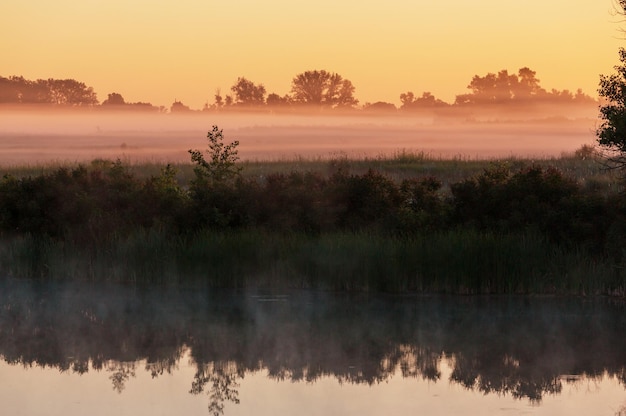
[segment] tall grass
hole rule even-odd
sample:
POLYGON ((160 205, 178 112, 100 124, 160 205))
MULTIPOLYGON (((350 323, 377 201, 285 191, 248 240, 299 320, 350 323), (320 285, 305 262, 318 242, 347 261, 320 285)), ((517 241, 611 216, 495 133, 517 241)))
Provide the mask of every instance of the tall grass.
POLYGON ((175 237, 155 230, 138 232, 130 236, 114 238, 96 250, 29 236, 17 238, 0 246, 0 274, 17 277, 123 282, 139 285, 155 285, 207 287, 308 288, 337 291, 414 292, 475 294, 486 293, 623 294, 626 287, 626 272, 612 263, 590 258, 585 252, 554 245, 537 234, 500 235, 463 229, 404 238, 365 233, 338 233, 319 235, 266 233, 262 231, 203 232, 193 236, 175 237))

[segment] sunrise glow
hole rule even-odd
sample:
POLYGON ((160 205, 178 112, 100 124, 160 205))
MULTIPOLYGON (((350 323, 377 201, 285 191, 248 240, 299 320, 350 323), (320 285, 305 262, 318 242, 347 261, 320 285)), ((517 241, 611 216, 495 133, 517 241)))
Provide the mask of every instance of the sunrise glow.
POLYGON ((293 76, 306 70, 323 69, 336 72, 351 80, 356 88, 355 95, 360 103, 383 101, 399 104, 399 94, 408 91, 429 91, 439 98, 452 103, 456 94, 464 94, 471 77, 505 69, 515 73, 521 67, 533 68, 544 87, 575 90, 581 87, 585 93, 596 96, 599 74, 610 72, 617 58, 617 49, 623 42, 618 16, 613 15, 614 0, 584 0, 573 3, 565 0, 532 0, 521 2, 448 0, 444 2, 396 0, 384 2, 366 2, 321 0, 314 2, 236 0, 225 2, 193 0, 143 0, 33 1, 9 0, 3 2, 0 18, 0 76, 20 75, 28 79, 73 78, 93 87, 102 102, 111 91, 121 93, 129 101, 146 101, 167 107, 176 99, 196 109, 213 100, 216 89, 227 92, 240 75, 264 85, 269 93, 288 94, 293 76))

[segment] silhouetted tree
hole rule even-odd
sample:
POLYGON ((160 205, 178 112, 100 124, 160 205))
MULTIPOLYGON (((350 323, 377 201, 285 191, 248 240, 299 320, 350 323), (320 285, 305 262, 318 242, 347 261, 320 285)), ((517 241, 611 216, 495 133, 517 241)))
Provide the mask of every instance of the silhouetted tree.
POLYGON ((286 106, 290 104, 291 102, 291 98, 288 94, 282 97, 275 93, 272 93, 267 96, 266 102, 267 106, 277 107, 278 106, 286 106))
POLYGON ((92 88, 85 85, 85 84, 72 79, 60 80, 51 79, 45 80, 40 79, 36 81, 27 80, 22 77, 13 76, 8 78, 0 77, 0 102, 9 103, 34 104, 32 103, 45 104, 70 105, 72 106, 93 105, 98 103, 96 95, 92 88))
POLYGON ((173 104, 171 105, 170 112, 173 113, 182 113, 191 111, 189 107, 183 104, 182 102, 175 100, 173 104))
POLYGON ((447 106, 448 104, 441 100, 436 98, 432 93, 428 92, 423 92, 422 97, 415 97, 414 93, 409 91, 400 95, 400 99, 402 103, 401 109, 406 110, 410 109, 423 108, 427 108, 447 106))
POLYGON ((24 104, 43 103, 50 103, 50 98, 49 89, 46 81, 42 80, 33 81, 27 80, 22 77, 12 76, 8 78, 0 77, 0 103, 20 103, 24 104))
POLYGON ((294 103, 296 103, 320 106, 337 107, 349 108, 358 104, 358 100, 354 99, 354 94, 355 88, 349 80, 343 79, 341 75, 334 73, 330 73, 324 70, 315 70, 302 73, 293 78, 291 91, 294 103))
MULTIPOLYGON (((609 151, 609 159, 617 167, 622 169, 626 167, 626 49, 620 47, 619 52, 620 64, 615 66, 616 73, 609 75, 601 75, 600 82, 599 95, 606 100, 606 103, 600 107, 600 117, 602 121, 600 126, 596 131, 599 145, 609 151)), ((620 14, 626 14, 626 0, 619 0, 620 14)))
POLYGON ((218 88, 216 91, 214 96, 215 108, 219 109, 220 108, 224 106, 224 102, 223 98, 221 94, 221 90, 218 88))
POLYGON ((96 94, 91 87, 87 87, 84 83, 71 79, 60 80, 52 79, 48 79, 47 84, 49 89, 50 99, 53 104, 77 106, 93 105, 98 104, 98 102, 96 94))
POLYGON ((237 166, 239 141, 235 140, 229 144, 224 144, 224 138, 223 131, 214 124, 212 131, 208 132, 207 137, 209 142, 207 154, 209 158, 208 162, 204 157, 203 151, 197 150, 191 150, 187 151, 191 154, 191 161, 197 165, 194 169, 196 180, 194 181, 195 187, 205 183, 218 183, 235 177, 241 172, 241 167, 237 166))
POLYGON ((125 105, 126 103, 122 95, 116 92, 108 94, 108 98, 102 102, 103 107, 104 106, 109 105, 117 105, 115 106, 125 105))
POLYGON ((513 92, 515 100, 525 100, 537 97, 546 92, 539 85, 540 80, 536 78, 536 72, 527 67, 519 68, 518 75, 518 81, 516 84, 516 88, 513 92))
POLYGON ((266 92, 265 87, 261 84, 256 85, 251 81, 243 77, 239 77, 235 85, 231 86, 231 90, 234 94, 236 104, 249 106, 262 105, 265 103, 265 96, 266 92))
POLYGON ((22 91, 27 88, 26 80, 24 78, 12 77, 8 78, 0 77, 0 103, 20 103, 23 92, 22 91))
POLYGON ((366 103, 363 107, 363 111, 372 112, 385 112, 387 113, 394 112, 397 110, 395 105, 391 103, 379 101, 378 102, 372 103, 366 103))
POLYGON ((515 102, 526 101, 530 99, 542 97, 545 95, 545 91, 539 86, 539 81, 536 77, 536 72, 527 67, 519 68, 518 74, 509 74, 507 70, 502 70, 497 73, 489 73, 483 77, 475 75, 467 88, 473 91, 469 94, 458 95, 455 102, 458 104, 481 104, 515 102))
POLYGON ((409 106, 414 102, 415 98, 414 93, 410 91, 406 92, 408 93, 402 93, 400 96, 401 104, 402 102, 401 108, 408 106, 409 106))

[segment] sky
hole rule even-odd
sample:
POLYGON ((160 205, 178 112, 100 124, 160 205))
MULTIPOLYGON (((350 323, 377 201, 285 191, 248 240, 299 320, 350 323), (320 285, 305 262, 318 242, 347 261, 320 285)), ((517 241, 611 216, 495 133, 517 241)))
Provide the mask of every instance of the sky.
POLYGON ((195 109, 212 102, 217 88, 225 96, 239 76, 264 85, 268 93, 288 94, 294 76, 307 70, 322 69, 338 73, 353 82, 359 103, 385 101, 400 105, 400 93, 411 91, 418 95, 427 90, 444 101, 453 102, 456 95, 466 93, 471 77, 505 69, 515 73, 522 66, 535 70, 543 88, 582 90, 595 97, 600 74, 611 73, 618 60, 618 48, 624 44, 626 24, 614 12, 615 0, 528 0, 524 1, 480 0, 394 0, 378 1, 356 0, 117 0, 3 0, 0 9, 0 76, 21 75, 28 79, 73 78, 93 87, 102 102, 110 92, 120 92, 127 102, 141 101, 169 107, 175 99, 195 109))

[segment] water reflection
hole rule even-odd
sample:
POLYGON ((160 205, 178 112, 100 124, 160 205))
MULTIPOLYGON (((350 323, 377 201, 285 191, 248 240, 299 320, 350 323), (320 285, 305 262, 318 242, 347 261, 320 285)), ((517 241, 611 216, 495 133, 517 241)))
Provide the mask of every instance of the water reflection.
POLYGON ((116 287, 52 285, 5 280, 0 285, 0 354, 7 363, 55 368, 64 372, 83 374, 90 371, 106 372, 114 390, 121 393, 140 371, 147 371, 153 379, 176 371, 182 360, 189 359, 195 369, 193 379, 189 380, 189 393, 207 395, 209 414, 222 415, 228 405, 239 403, 239 387, 244 375, 264 371, 270 379, 314 382, 324 377, 332 377, 342 383, 377 384, 399 374, 405 378, 452 382, 467 389, 489 394, 502 394, 539 404, 545 395, 561 393, 564 385, 586 379, 615 378, 626 385, 626 307, 608 299, 503 297, 453 297, 343 296, 320 293, 302 292, 268 296, 247 292, 147 291, 116 287), (443 363, 452 369, 443 376, 443 363))

